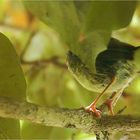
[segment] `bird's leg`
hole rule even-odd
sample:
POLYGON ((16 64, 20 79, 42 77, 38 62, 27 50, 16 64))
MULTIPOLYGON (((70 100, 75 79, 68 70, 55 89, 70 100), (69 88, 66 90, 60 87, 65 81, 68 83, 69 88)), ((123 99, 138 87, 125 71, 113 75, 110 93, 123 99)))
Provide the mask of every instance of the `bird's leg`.
POLYGON ((121 95, 123 91, 123 89, 121 89, 119 90, 118 91, 113 93, 111 97, 105 101, 106 106, 107 104, 108 109, 110 112, 112 116, 114 116, 113 105, 114 107, 117 101, 121 95))
POLYGON ((105 101, 105 105, 107 105, 108 109, 109 110, 111 115, 114 116, 113 105, 113 97, 116 97, 114 96, 118 93, 117 92, 113 92, 112 96, 110 98, 105 101))
POLYGON ((102 95, 103 97, 103 95, 111 85, 115 82, 116 78, 117 77, 113 77, 111 81, 103 91, 103 92, 100 93, 94 101, 94 102, 85 108, 88 112, 89 111, 94 112, 97 117, 100 117, 101 111, 97 110, 96 108, 96 104, 101 97, 102 95))

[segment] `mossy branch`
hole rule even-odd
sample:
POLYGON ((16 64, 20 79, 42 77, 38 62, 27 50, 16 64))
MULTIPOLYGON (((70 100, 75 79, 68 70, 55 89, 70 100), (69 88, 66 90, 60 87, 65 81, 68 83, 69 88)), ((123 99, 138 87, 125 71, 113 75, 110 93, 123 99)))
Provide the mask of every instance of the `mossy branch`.
POLYGON ((91 135, 95 131, 115 131, 113 130, 121 131, 126 130, 124 131, 129 131, 140 130, 140 116, 131 116, 119 115, 112 117, 114 116, 102 116, 102 118, 98 118, 94 117, 92 113, 88 113, 83 109, 73 109, 53 108, 37 105, 23 101, 16 101, 10 98, 4 97, 0 97, 0 116, 6 118, 11 118, 15 119, 26 120, 47 126, 61 127, 66 128, 73 128, 81 130, 84 132, 91 133, 91 135))

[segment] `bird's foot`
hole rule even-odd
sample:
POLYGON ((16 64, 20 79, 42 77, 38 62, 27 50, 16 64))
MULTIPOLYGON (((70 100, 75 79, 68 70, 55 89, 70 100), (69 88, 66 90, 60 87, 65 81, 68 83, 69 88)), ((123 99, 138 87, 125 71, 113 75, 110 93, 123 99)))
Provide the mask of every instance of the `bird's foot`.
POLYGON ((92 105, 88 106, 84 109, 88 112, 92 112, 97 116, 95 117, 101 118, 101 113, 103 113, 99 110, 95 108, 97 107, 95 105, 92 105))
POLYGON ((107 104, 108 110, 109 110, 111 115, 114 116, 113 105, 113 100, 111 99, 107 99, 105 102, 106 106, 107 104))

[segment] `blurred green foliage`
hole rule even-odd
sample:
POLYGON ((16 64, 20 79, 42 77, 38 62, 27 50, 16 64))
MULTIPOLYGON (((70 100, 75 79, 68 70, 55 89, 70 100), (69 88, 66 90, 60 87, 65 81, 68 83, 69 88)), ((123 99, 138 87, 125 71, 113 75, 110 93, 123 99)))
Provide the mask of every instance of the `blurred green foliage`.
MULTIPOLYGON (((37 104, 58 107, 77 108, 86 106, 90 104, 98 93, 92 93, 83 88, 72 76, 67 69, 66 64, 66 54, 68 49, 69 49, 76 53, 87 66, 93 71, 96 71, 94 66, 96 57, 100 51, 105 50, 113 29, 112 36, 123 40, 132 44, 139 44, 140 30, 137 34, 137 37, 135 37, 139 22, 136 24, 131 23, 128 27, 121 29, 120 28, 127 26, 131 20, 133 12, 135 8, 135 2, 129 2, 125 5, 124 1, 122 5, 117 2, 109 2, 108 9, 106 6, 106 2, 93 2, 94 4, 85 1, 81 2, 78 1, 64 2, 38 1, 26 1, 22 2, 17 0, 16 1, 0 0, 0 31, 4 33, 12 42, 21 60, 22 67, 24 71, 27 84, 26 98, 23 89, 18 89, 18 94, 15 92, 15 98, 22 99, 27 99, 27 101, 37 104), (86 38, 85 42, 80 43, 78 40, 82 38, 86 38), (28 10, 24 8, 23 2, 28 9, 28 10), (43 22, 39 21, 40 18, 43 22)), ((18 124, 13 125, 13 122, 8 122, 8 126, 4 124, 5 128, 0 126, 0 137, 8 133, 9 138, 19 138, 20 133, 22 139, 59 139, 88 140, 95 139, 95 137, 75 130, 50 127, 46 127, 28 122, 20 121, 20 129, 18 124)), ((139 76, 130 86, 126 91, 126 95, 120 99, 115 108, 116 111, 121 109, 125 104, 129 107, 122 113, 127 114, 140 114, 138 107, 139 106, 140 90, 139 84, 140 84, 139 76)), ((17 61, 17 58, 3 59, 3 55, 0 63, 7 62, 9 67, 12 66, 11 60, 17 61)), ((140 8, 138 7, 135 14, 139 20, 140 18, 140 8)), ((99 104, 100 104, 110 95, 106 95, 100 100, 99 104)), ((7 43, 0 40, 1 44, 8 47, 7 43)), ((20 64, 16 62, 14 67, 16 70, 19 65, 20 64)), ((12 54, 9 50, 7 54, 10 58, 12 54)), ((0 75, 7 75, 7 70, 0 75)), ((140 56, 137 57, 137 63, 139 63, 140 56)), ((3 89, 8 90, 8 87, 3 89)), ((19 73, 15 70, 17 75, 19 73)))

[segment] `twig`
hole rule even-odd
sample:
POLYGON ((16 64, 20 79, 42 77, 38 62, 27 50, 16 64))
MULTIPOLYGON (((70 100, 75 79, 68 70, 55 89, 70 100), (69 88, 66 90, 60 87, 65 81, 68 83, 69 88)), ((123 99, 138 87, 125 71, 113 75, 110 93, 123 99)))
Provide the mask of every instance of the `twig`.
POLYGON ((123 111, 124 113, 124 110, 128 107, 126 106, 125 106, 117 112, 118 115, 122 113, 123 111))
POLYGON ((44 66, 45 65, 46 66, 48 64, 53 64, 57 66, 62 68, 67 69, 67 68, 66 64, 61 63, 58 61, 58 57, 55 56, 49 59, 44 59, 40 60, 30 61, 21 60, 21 64, 27 65, 31 65, 44 66))
POLYGON ((89 113, 82 109, 72 109, 52 108, 37 105, 23 101, 16 101, 10 98, 4 97, 0 97, 0 116, 6 118, 12 118, 16 119, 27 120, 36 123, 48 126, 60 127, 71 128, 79 129, 85 132, 93 134, 95 130, 96 131, 106 131, 110 132, 115 130, 118 131, 131 131, 140 130, 140 117, 136 116, 134 116, 118 115, 113 117, 111 116, 103 116, 101 119, 94 117, 92 113, 89 113))

